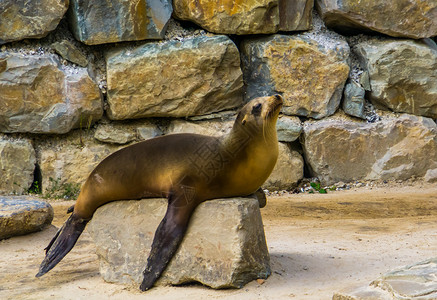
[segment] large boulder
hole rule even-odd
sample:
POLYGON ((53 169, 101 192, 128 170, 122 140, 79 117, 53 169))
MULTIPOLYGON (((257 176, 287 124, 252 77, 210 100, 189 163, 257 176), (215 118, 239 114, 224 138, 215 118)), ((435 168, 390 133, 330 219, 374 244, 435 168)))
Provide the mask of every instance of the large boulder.
MULTIPOLYGON (((187 232, 181 245, 157 284, 181 284, 195 281, 214 288, 241 287, 249 281, 259 278, 266 278, 270 273, 269 257, 258 201, 254 199, 240 198, 232 198, 207 201, 199 205, 191 218, 187 232)), ((104 205, 97 210, 87 228, 95 242, 100 262, 100 272, 105 281, 137 285, 141 282, 155 231, 164 215, 167 207, 167 201, 163 199, 146 199, 139 201, 118 201, 104 205)))
POLYGON ((34 173, 36 160, 34 148, 28 140, 20 140, 16 141, 10 140, 0 140, 0 194, 21 194, 27 192, 31 185, 34 179, 34 173))
POLYGON ((92 122, 99 119, 103 113, 103 105, 98 86, 89 76, 87 69, 83 68, 64 68, 56 55, 51 54, 35 55, 26 55, 10 52, 0 52, 0 104, 0 132, 10 133, 15 132, 44 133, 55 133, 60 134, 69 132, 73 128, 81 126, 85 127, 92 122))
POLYGON ((367 31, 375 31, 395 37, 407 37, 416 39, 437 36, 437 2, 434 0, 398 0, 394 1, 380 0, 364 0, 360 1, 352 0, 345 0, 341 1, 333 0, 316 0, 316 6, 319 12, 327 26, 344 33, 353 33, 367 31))
POLYGON ((306 122, 304 126, 303 143, 304 152, 307 162, 316 177, 329 184, 341 181, 346 182, 357 180, 404 180, 414 177, 424 177, 428 170, 436 169, 437 163, 437 125, 432 119, 404 114, 398 116, 387 114, 382 116, 381 121, 374 123, 367 123, 339 115, 334 116, 317 122, 306 122))
POLYGON ((239 1, 231 0, 207 1, 174 0, 174 13, 177 18, 191 21, 206 29, 211 32, 225 34, 236 34, 240 35, 251 34, 262 34, 275 33, 279 30, 284 31, 308 30, 311 26, 311 17, 314 0, 261 0, 239 1))
POLYGON ((437 51, 431 48, 428 44, 411 40, 371 40, 369 41, 360 43, 354 48, 363 66, 368 72, 370 79, 371 91, 369 96, 371 101, 380 108, 386 109, 397 112, 402 112, 425 116, 437 119, 437 51))
POLYGON ((348 76, 349 70, 348 62, 349 54, 349 47, 346 41, 341 39, 337 40, 321 34, 306 34, 297 36, 277 35, 247 39, 242 42, 242 57, 244 80, 247 86, 247 99, 278 93, 282 94, 284 101, 282 112, 288 115, 299 115, 319 119, 334 113, 339 106, 344 85, 348 76))
POLYGON ((147 0, 125 1, 112 0, 108 1, 99 0, 89 1, 71 0, 70 10, 68 15, 73 34, 80 41, 88 45, 92 45, 117 42, 150 39, 161 39, 163 38, 172 13, 172 5, 170 0, 147 0))
POLYGON ((174 40, 161 43, 148 43, 133 49, 124 49, 112 51, 106 54, 107 68, 108 100, 109 107, 107 112, 110 118, 114 120, 148 117, 183 117, 206 114, 236 107, 242 104, 242 73, 240 67, 240 59, 238 50, 234 43, 226 36, 201 36, 178 41, 174 40))
POLYGON ((8 197, 0 196, 0 240, 19 235, 23 235, 41 230, 47 226, 50 225, 54 214, 53 209, 50 204, 42 201, 30 199, 26 197, 8 197))
POLYGON ((26 1, 4 0, 0 2, 0 44, 30 38, 42 38, 55 29, 66 12, 69 5, 69 0, 42 0, 26 1))

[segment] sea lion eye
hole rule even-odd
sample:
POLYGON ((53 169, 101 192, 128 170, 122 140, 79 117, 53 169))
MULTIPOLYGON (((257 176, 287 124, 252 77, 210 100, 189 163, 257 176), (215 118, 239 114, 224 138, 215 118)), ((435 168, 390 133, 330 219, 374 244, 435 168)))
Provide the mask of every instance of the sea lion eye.
POLYGON ((254 105, 252 110, 252 114, 255 115, 260 115, 262 109, 262 105, 263 104, 259 103, 255 105, 254 105))

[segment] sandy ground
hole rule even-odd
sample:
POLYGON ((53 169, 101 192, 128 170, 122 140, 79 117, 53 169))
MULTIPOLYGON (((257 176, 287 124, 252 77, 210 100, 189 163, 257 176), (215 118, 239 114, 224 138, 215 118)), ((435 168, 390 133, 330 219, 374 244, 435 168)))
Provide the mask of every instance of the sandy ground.
POLYGON ((416 186, 389 188, 362 188, 348 191, 332 192, 326 195, 316 194, 303 194, 269 197, 267 206, 262 211, 266 236, 271 258, 272 274, 262 285, 254 280, 241 289, 215 290, 196 284, 176 287, 156 287, 143 294, 137 288, 107 283, 100 278, 97 258, 92 240, 85 231, 75 247, 56 268, 40 279, 34 278, 44 254, 43 249, 66 218, 65 210, 74 202, 51 201, 56 211, 53 226, 41 232, 0 241, 0 299, 215 299, 331 299, 334 292, 356 285, 361 286, 366 285, 383 273, 395 268, 437 256, 437 186, 416 186))

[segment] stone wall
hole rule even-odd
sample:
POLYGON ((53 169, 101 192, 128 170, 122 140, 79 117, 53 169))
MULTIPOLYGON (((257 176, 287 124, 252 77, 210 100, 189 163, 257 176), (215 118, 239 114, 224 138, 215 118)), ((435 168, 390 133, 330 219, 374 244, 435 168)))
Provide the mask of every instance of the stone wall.
POLYGON ((272 190, 293 188, 305 177, 317 177, 326 184, 359 180, 404 180, 421 177, 430 182, 437 181, 437 47, 437 4, 436 0, 361 1, 307 0, 193 1, 179 0, 93 1, 93 6, 78 0, 64 1, 45 0, 28 2, 7 0, 0 3, 0 177, 0 194, 25 194, 31 186, 51 195, 57 190, 77 190, 97 163, 110 153, 129 144, 159 135, 180 132, 192 132, 219 135, 229 131, 238 108, 252 98, 277 93, 282 94, 285 102, 277 127, 281 145, 278 164, 264 187, 272 190))

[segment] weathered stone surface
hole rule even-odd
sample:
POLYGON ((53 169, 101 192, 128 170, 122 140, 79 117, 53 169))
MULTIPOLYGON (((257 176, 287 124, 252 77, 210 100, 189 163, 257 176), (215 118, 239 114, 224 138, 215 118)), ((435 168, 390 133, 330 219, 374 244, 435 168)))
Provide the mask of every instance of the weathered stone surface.
POLYGON ((296 151, 290 149, 288 145, 283 143, 279 143, 279 154, 277 162, 274 169, 269 177, 263 185, 263 188, 270 190, 287 190, 297 185, 298 182, 303 178, 304 166, 304 162, 302 156, 296 151))
POLYGON ((52 43, 52 46, 56 52, 60 55, 65 59, 82 67, 86 67, 88 63, 86 56, 80 52, 80 51, 74 44, 67 40, 62 40, 64 41, 52 43))
POLYGON ((209 120, 196 122, 192 122, 181 120, 173 120, 167 130, 167 134, 180 133, 190 133, 207 135, 214 136, 220 136, 226 134, 230 132, 234 123, 234 119, 225 121, 213 120, 209 120))
POLYGON ((437 2, 434 0, 424 0, 420 1, 412 0, 399 0, 395 1, 377 0, 361 0, 363 1, 349 0, 338 1, 336 0, 316 0, 316 6, 324 21, 328 26, 344 33, 353 33, 361 31, 375 31, 396 37, 407 37, 416 39, 430 37, 437 35, 437 2))
POLYGON ((317 37, 311 34, 295 36, 275 35, 271 36, 244 40, 242 44, 242 56, 244 79, 247 86, 247 99, 278 93, 282 94, 284 101, 283 113, 290 115, 299 115, 319 119, 334 113, 340 104, 343 88, 349 72, 349 67, 346 61, 349 56, 349 47, 345 40, 334 41, 327 37, 328 42, 319 42, 317 37))
POLYGON ((363 119, 367 119, 364 112, 365 98, 364 100, 365 94, 365 89, 359 84, 352 80, 346 84, 344 91, 343 105, 342 106, 344 112, 349 115, 357 117, 363 119))
MULTIPOLYGON (((265 240, 264 231, 257 199, 231 198, 207 201, 199 205, 191 218, 189 227, 181 245, 157 284, 181 284, 195 281, 214 288, 241 287, 249 281, 259 278, 265 278, 270 274, 269 255, 265 240)), ((100 260, 100 272, 105 281, 138 285, 142 280, 142 273, 145 267, 155 231, 166 211, 167 203, 166 199, 147 199, 139 201, 119 201, 107 204, 99 208, 87 228, 95 242, 100 260)))
POLYGON ((41 144, 37 145, 38 153, 37 157, 41 171, 42 177, 42 189, 44 193, 50 193, 53 191, 62 195, 63 191, 58 191, 61 189, 68 189, 72 188, 77 189, 84 183, 90 173, 105 157, 121 148, 118 144, 105 144, 97 143, 92 137, 86 136, 81 137, 83 145, 81 145, 79 135, 76 131, 73 135, 59 139, 44 139, 41 144))
POLYGON ((71 0, 70 10, 68 15, 71 28, 76 39, 88 45, 92 45, 125 41, 141 40, 146 39, 162 39, 165 33, 168 21, 170 20, 172 12, 172 5, 170 0, 146 0, 124 1, 113 0, 107 1, 101 0, 89 1, 71 0))
POLYGON ((436 275, 437 269, 437 258, 433 258, 422 262, 401 268, 383 275, 382 277, 372 282, 372 285, 379 287, 390 292, 397 299, 429 299, 429 300, 437 298, 437 279, 436 275))
POLYGON ((437 299, 437 280, 436 276, 437 264, 437 258, 434 258, 408 266, 406 266, 383 275, 378 279, 372 282, 369 286, 365 287, 353 288, 340 292, 334 294, 333 300, 371 300, 375 299, 388 300, 414 299, 427 300, 437 299))
POLYGON ((316 176, 324 182, 329 183, 335 183, 341 181, 347 182, 364 179, 371 180, 405 180, 413 176, 420 177, 425 176, 426 172, 437 167, 437 124, 429 118, 403 114, 398 117, 390 114, 382 115, 382 120, 375 123, 366 123, 353 120, 344 116, 334 116, 318 122, 308 122, 304 124, 303 147, 307 162, 316 176))
POLYGON ((10 52, 0 52, 0 132, 65 133, 76 127, 83 126, 101 117, 103 113, 102 102, 97 84, 90 78, 86 69, 82 68, 69 69, 61 67, 60 63, 56 55, 49 54, 29 56, 10 52))
POLYGON ((278 31, 279 21, 279 15, 278 0, 238 0, 204 1, 174 0, 174 13, 177 18, 184 20, 189 20, 212 32, 226 34, 239 34, 274 33, 278 31))
POLYGON ((21 40, 27 38, 40 38, 45 36, 51 31, 55 29, 67 10, 69 4, 69 0, 45 0, 25 1, 5 0, 0 2, 0 45, 8 42, 21 40))
POLYGON ((279 31, 296 31, 307 30, 311 28, 312 12, 314 4, 314 0, 279 0, 279 10, 280 18, 279 31))
POLYGON ((238 49, 232 41, 226 36, 202 36, 180 41, 169 41, 162 43, 148 43, 131 50, 126 49, 108 53, 106 57, 107 65, 108 101, 109 105, 108 114, 110 118, 118 120, 122 119, 148 117, 183 117, 206 114, 236 107, 242 104, 242 76, 238 49))
POLYGON ((94 138, 102 142, 118 144, 126 144, 133 141, 137 138, 135 128, 128 128, 119 124, 102 124, 98 126, 98 127, 94 135, 94 138))
POLYGON ((53 209, 50 204, 42 201, 32 200, 27 197, 8 197, 0 196, 0 240, 19 235, 23 235, 41 230, 48 225, 50 225, 53 218, 53 209))
POLYGON ((11 141, 7 140, 0 140, 0 194, 21 194, 29 189, 33 181, 34 177, 35 161, 36 163, 35 153, 34 149, 30 142, 26 140, 11 141))
POLYGON ((356 46, 356 52, 362 62, 364 68, 369 72, 371 88, 370 99, 376 106, 398 112, 403 112, 435 118, 437 118, 437 52, 424 43, 410 40, 394 40, 384 41, 373 40, 361 43, 356 46))
POLYGON ((283 142, 292 142, 298 139, 302 131, 302 124, 299 118, 297 117, 291 117, 283 115, 278 120, 276 126, 277 131, 278 141, 283 142))

